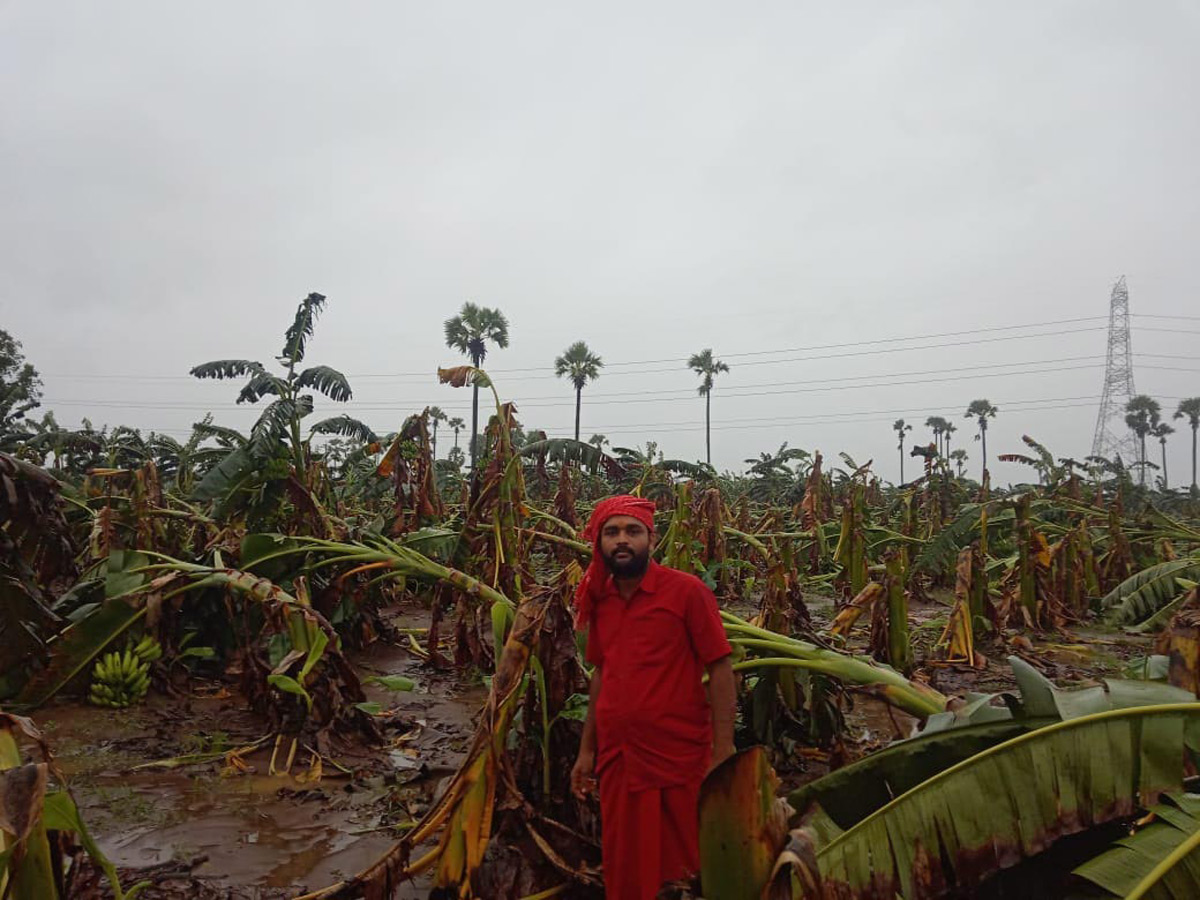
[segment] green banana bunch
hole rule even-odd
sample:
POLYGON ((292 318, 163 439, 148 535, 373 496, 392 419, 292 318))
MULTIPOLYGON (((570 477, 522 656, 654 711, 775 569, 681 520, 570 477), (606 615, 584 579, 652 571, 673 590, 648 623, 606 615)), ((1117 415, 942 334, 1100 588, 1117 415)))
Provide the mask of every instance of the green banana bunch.
POLYGON ((160 644, 150 635, 145 635, 137 645, 133 648, 133 652, 146 663, 152 662, 158 659, 162 656, 162 649, 160 644))
POLYGON ((98 660, 93 670, 93 678, 89 693, 89 700, 95 705, 116 708, 124 708, 142 700, 148 690, 150 679, 150 663, 163 655, 161 645, 152 637, 147 635, 135 646, 126 648, 123 653, 111 651, 98 660))

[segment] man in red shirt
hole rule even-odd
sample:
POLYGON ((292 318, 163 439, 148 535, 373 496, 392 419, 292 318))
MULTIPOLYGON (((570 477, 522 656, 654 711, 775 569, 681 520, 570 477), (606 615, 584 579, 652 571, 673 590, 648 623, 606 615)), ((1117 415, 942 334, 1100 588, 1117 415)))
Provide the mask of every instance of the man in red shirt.
POLYGON ((588 629, 587 659, 594 667, 590 685, 590 703, 579 754, 572 772, 572 790, 582 799, 599 779, 605 889, 609 900, 652 900, 664 881, 679 879, 699 869, 697 809, 700 785, 706 773, 734 752, 735 691, 730 652, 713 593, 696 577, 658 564, 649 558, 655 544, 652 501, 621 495, 598 503, 583 535, 593 543, 593 560, 577 593, 577 625, 588 629), (707 695, 701 679, 706 672, 710 678, 707 695))

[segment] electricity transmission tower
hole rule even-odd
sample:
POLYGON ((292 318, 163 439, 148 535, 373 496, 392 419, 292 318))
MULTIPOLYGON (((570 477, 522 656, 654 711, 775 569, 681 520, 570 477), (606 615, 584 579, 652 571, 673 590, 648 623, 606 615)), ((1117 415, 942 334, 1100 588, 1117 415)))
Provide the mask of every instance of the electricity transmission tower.
POLYGON ((1126 426, 1124 418, 1126 404, 1135 394, 1129 320, 1129 299, 1125 276, 1121 277, 1112 288, 1108 332, 1107 360, 1102 397, 1095 428, 1092 450, 1092 455, 1111 459, 1118 455, 1127 463, 1137 459, 1137 446, 1134 436, 1126 426))

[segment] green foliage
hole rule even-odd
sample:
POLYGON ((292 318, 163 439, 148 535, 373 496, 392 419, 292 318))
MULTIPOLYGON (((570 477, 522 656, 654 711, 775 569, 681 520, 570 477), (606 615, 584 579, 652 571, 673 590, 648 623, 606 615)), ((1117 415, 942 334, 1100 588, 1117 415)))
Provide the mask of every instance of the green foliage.
MULTIPOLYGON (((190 372, 196 378, 226 379, 248 377, 237 398, 238 403, 255 403, 268 396, 276 398, 262 410, 247 439, 228 429, 218 429, 206 423, 202 429, 232 448, 229 454, 202 479, 194 494, 197 500, 220 500, 225 507, 235 498, 234 493, 251 482, 260 484, 280 479, 288 474, 273 463, 288 454, 295 477, 303 486, 307 480, 307 444, 301 435, 301 421, 314 410, 313 390, 336 402, 349 401, 353 395, 345 375, 330 367, 318 365, 296 372, 296 365, 304 358, 308 340, 313 335, 315 322, 327 298, 314 292, 302 300, 285 335, 284 352, 277 360, 286 369, 282 376, 273 375, 258 361, 239 359, 217 360, 195 366, 190 372)), ((308 434, 335 434, 371 440, 374 436, 369 427, 346 414, 321 421, 308 434)))
POLYGON ((898 893, 908 897, 931 895, 935 884, 955 883, 964 888, 978 883, 982 876, 1038 853, 1056 838, 1136 811, 1140 798, 1181 788, 1184 744, 1195 749, 1200 732, 1200 704, 1186 703, 1113 710, 1054 724, 1003 742, 954 765, 899 796, 817 850, 816 862, 824 885, 852 896, 871 890, 883 897, 898 893))
POLYGON ((1178 598, 1183 591, 1178 579, 1200 579, 1200 557, 1194 556, 1173 560, 1149 567, 1126 579, 1101 600, 1101 606, 1107 613, 1107 617, 1115 623, 1128 625, 1142 622, 1178 598))
POLYGON ((24 421, 26 414, 40 406, 42 384, 38 372, 24 357, 21 343, 13 338, 7 331, 0 329, 0 449, 5 445, 5 438, 16 432, 23 432, 27 429, 24 421))
POLYGON ((1103 889, 1111 896, 1132 898, 1143 897, 1164 900, 1193 896, 1200 884, 1200 794, 1177 793, 1165 796, 1163 802, 1149 809, 1154 819, 1130 835, 1119 840, 1112 848, 1075 869, 1074 873, 1103 889))
POLYGON ((590 381, 597 379, 604 364, 601 358, 590 350, 584 341, 576 341, 562 354, 555 359, 555 376, 568 378, 577 390, 581 389, 590 381))

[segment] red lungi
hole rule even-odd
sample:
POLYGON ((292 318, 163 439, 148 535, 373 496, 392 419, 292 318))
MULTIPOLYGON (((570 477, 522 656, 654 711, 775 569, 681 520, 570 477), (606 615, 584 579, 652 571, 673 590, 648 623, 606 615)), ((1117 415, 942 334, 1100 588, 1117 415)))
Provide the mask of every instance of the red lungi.
POLYGON ((607 900, 653 900, 663 882, 685 878, 699 869, 698 833, 698 812, 699 782, 630 791, 623 757, 618 757, 599 774, 604 880, 607 900))

